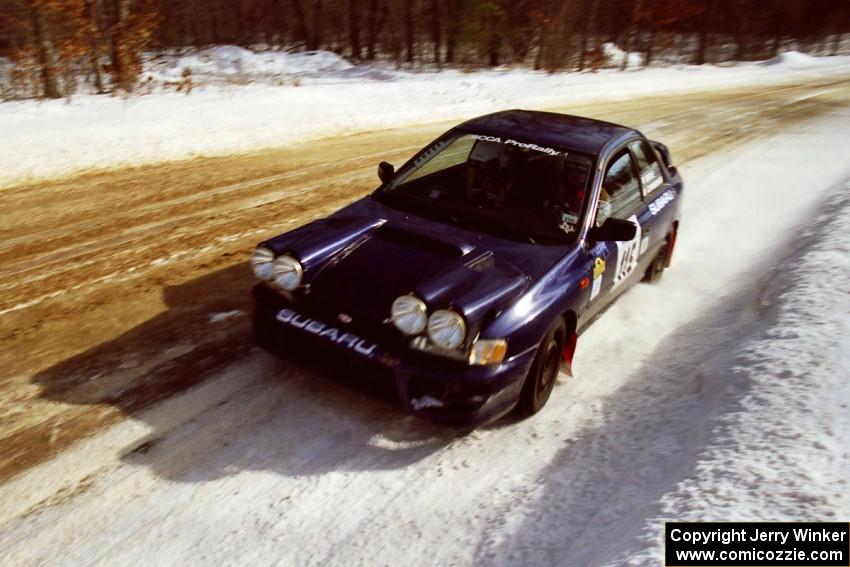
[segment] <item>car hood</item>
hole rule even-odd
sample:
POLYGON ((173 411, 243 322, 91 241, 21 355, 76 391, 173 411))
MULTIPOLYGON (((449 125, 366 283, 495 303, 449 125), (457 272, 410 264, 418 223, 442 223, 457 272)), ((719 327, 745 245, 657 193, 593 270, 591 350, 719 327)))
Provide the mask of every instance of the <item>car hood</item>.
POLYGON ((382 321, 389 317, 391 304, 400 295, 412 293, 423 299, 431 310, 450 307, 462 313, 470 326, 476 328, 490 314, 497 312, 514 299, 564 255, 567 247, 523 243, 468 230, 394 209, 367 197, 325 218, 263 243, 277 254, 289 253, 298 258, 304 267, 304 279, 312 299, 356 317, 382 321))

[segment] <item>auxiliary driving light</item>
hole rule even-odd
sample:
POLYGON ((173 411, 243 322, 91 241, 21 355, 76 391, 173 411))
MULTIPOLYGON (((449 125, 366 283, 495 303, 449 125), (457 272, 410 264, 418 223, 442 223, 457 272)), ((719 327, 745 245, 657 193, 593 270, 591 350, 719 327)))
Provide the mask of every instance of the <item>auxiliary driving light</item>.
POLYGON ((274 253, 266 247, 259 247, 254 250, 251 259, 251 263, 254 273, 259 280, 267 281, 271 280, 274 276, 272 263, 274 259, 274 253))
POLYGON ((292 257, 287 255, 277 257, 273 262, 273 276, 275 285, 284 290, 289 291, 293 291, 300 285, 303 274, 303 270, 299 261, 292 257))
POLYGON ((451 310, 446 309, 442 309, 434 312, 429 319, 427 328, 429 337, 434 344, 441 348, 449 350, 456 349, 461 346, 466 336, 466 325, 463 318, 457 313, 451 310))
POLYGON ((403 333, 410 335, 416 335, 420 333, 425 329, 427 322, 427 307, 423 301, 412 295, 405 295, 397 298, 393 303, 391 309, 391 319, 395 326, 403 333))

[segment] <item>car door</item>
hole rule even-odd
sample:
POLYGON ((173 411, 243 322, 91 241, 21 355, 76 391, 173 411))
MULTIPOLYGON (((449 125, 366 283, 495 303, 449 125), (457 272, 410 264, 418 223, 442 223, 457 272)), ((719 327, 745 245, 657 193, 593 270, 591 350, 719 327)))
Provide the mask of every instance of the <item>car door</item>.
POLYGON ((602 241, 588 244, 592 265, 592 280, 588 311, 589 318, 595 315, 616 297, 636 275, 640 262, 640 245, 642 237, 640 218, 645 216, 645 205, 637 169, 632 155, 627 146, 622 148, 614 153, 607 163, 598 200, 596 224, 600 226, 607 216, 631 221, 638 226, 634 239, 624 242, 612 242, 602 241))
POLYGON ((672 189, 655 152, 650 148, 646 140, 640 139, 629 143, 628 147, 638 172, 643 198, 646 205, 637 216, 641 227, 641 237, 639 253, 640 259, 638 269, 644 271, 666 240, 667 234, 673 221, 674 207, 669 206, 675 198, 676 194, 672 189))

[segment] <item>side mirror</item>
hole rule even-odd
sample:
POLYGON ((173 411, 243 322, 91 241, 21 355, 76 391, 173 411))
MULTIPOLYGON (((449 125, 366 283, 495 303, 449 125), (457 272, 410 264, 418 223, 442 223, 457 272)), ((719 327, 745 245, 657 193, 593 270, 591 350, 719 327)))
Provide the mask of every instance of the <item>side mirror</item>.
POLYGON ((637 233, 637 228, 635 224, 628 220, 613 218, 608 218, 601 226, 592 228, 590 231, 588 238, 593 241, 630 241, 634 239, 637 233))
POLYGON ((378 175, 382 183, 386 183, 390 181, 394 175, 395 171, 394 166, 387 162, 383 161, 378 164, 378 175))

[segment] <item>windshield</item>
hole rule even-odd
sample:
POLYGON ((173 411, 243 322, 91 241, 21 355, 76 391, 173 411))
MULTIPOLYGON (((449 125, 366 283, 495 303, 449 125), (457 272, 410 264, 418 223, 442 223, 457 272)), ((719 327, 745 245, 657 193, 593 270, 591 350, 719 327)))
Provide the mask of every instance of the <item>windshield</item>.
POLYGON ((580 223, 592 160, 588 157, 511 139, 473 134, 456 134, 437 141, 376 194, 377 198, 392 206, 408 209, 412 212, 488 232, 533 242, 540 241, 568 242, 574 239, 580 223))

